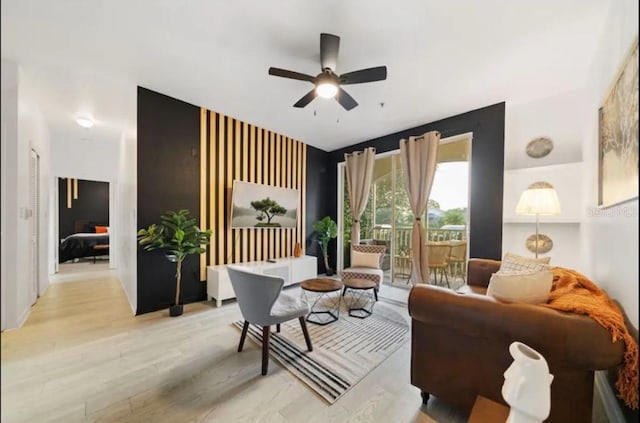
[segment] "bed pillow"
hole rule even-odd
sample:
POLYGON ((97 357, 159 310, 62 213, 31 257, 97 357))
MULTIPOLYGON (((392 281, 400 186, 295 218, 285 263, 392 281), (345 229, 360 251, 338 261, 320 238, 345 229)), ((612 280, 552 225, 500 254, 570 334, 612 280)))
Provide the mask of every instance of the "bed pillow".
POLYGON ((517 302, 533 304, 547 303, 553 280, 553 273, 549 270, 535 272, 525 272, 506 274, 494 273, 491 278, 488 287, 486 295, 491 296, 501 301, 508 302, 517 302))
POLYGON ((95 233, 108 233, 108 227, 106 226, 100 226, 96 225, 95 228, 95 233))
POLYGON ((549 264, 551 257, 546 257, 537 259, 525 257, 510 253, 506 253, 501 263, 500 268, 497 273, 505 274, 509 274, 523 272, 535 272, 549 270, 550 268, 549 264))
POLYGON ((380 253, 371 253, 359 252, 354 250, 352 252, 351 263, 351 267, 359 267, 379 269, 380 267, 380 253))

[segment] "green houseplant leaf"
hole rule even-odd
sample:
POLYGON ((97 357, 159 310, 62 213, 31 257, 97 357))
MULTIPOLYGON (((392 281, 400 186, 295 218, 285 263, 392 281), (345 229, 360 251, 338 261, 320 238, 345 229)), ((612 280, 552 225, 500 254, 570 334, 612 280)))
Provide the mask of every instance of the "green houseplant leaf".
POLYGON ((337 237, 337 225, 335 221, 329 216, 325 216, 324 218, 315 222, 313 228, 317 235, 317 239, 320 245, 323 254, 325 266, 328 275, 334 273, 328 263, 328 245, 330 240, 337 237))
POLYGON ((191 217, 189 210, 183 209, 177 212, 169 211, 160 216, 160 223, 151 225, 138 231, 138 242, 146 251, 163 250, 171 261, 176 262, 176 284, 175 305, 180 305, 180 300, 182 263, 187 256, 193 254, 202 254, 206 250, 201 246, 209 244, 212 231, 208 230, 203 231, 198 227, 196 218, 191 217))

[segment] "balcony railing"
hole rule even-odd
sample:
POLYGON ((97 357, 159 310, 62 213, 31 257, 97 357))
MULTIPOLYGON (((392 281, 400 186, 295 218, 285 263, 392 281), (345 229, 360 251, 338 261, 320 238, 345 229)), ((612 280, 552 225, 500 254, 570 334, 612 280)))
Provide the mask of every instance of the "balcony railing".
MULTIPOLYGON (((385 228, 376 227, 372 228, 367 228, 363 229, 361 239, 369 239, 389 241, 393 238, 393 243, 396 254, 407 254, 411 248, 411 228, 385 228)), ((428 241, 441 241, 466 240, 466 231, 457 229, 433 229, 429 228, 426 232, 428 241)))

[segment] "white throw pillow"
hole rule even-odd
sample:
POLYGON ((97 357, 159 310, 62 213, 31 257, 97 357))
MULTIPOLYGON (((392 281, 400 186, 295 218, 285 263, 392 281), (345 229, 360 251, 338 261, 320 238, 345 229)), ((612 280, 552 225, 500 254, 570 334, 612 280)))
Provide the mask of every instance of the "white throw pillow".
POLYGON ((548 270, 537 272, 525 272, 509 274, 494 273, 490 280, 486 294, 495 298, 501 301, 510 302, 519 302, 533 304, 539 304, 547 302, 553 280, 553 273, 548 270))
POLYGON ((501 263, 500 270, 496 273, 504 274, 508 274, 522 272, 528 272, 528 273, 548 270, 551 268, 548 264, 551 258, 549 257, 537 258, 539 259, 529 258, 510 253, 506 253, 501 263))
POLYGON ((359 252, 354 250, 352 252, 351 263, 351 267, 362 267, 378 269, 380 268, 380 253, 371 253, 359 252))

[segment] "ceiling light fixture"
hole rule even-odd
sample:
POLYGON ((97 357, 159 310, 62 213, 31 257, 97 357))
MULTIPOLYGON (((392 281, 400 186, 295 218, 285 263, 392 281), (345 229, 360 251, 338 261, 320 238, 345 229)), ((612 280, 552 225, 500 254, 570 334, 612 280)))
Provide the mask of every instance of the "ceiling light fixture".
POLYGON ((318 75, 316 81, 316 94, 324 98, 331 98, 335 97, 338 91, 338 84, 337 77, 329 70, 325 70, 322 74, 318 75))
POLYGON ((317 85, 316 89, 316 93, 321 97, 326 98, 334 98, 337 93, 338 89, 336 85, 334 83, 330 82, 325 82, 317 85))
POLYGON ((91 128, 94 124, 93 120, 89 118, 85 117, 79 117, 76 119, 76 123, 80 126, 86 128, 91 128))

